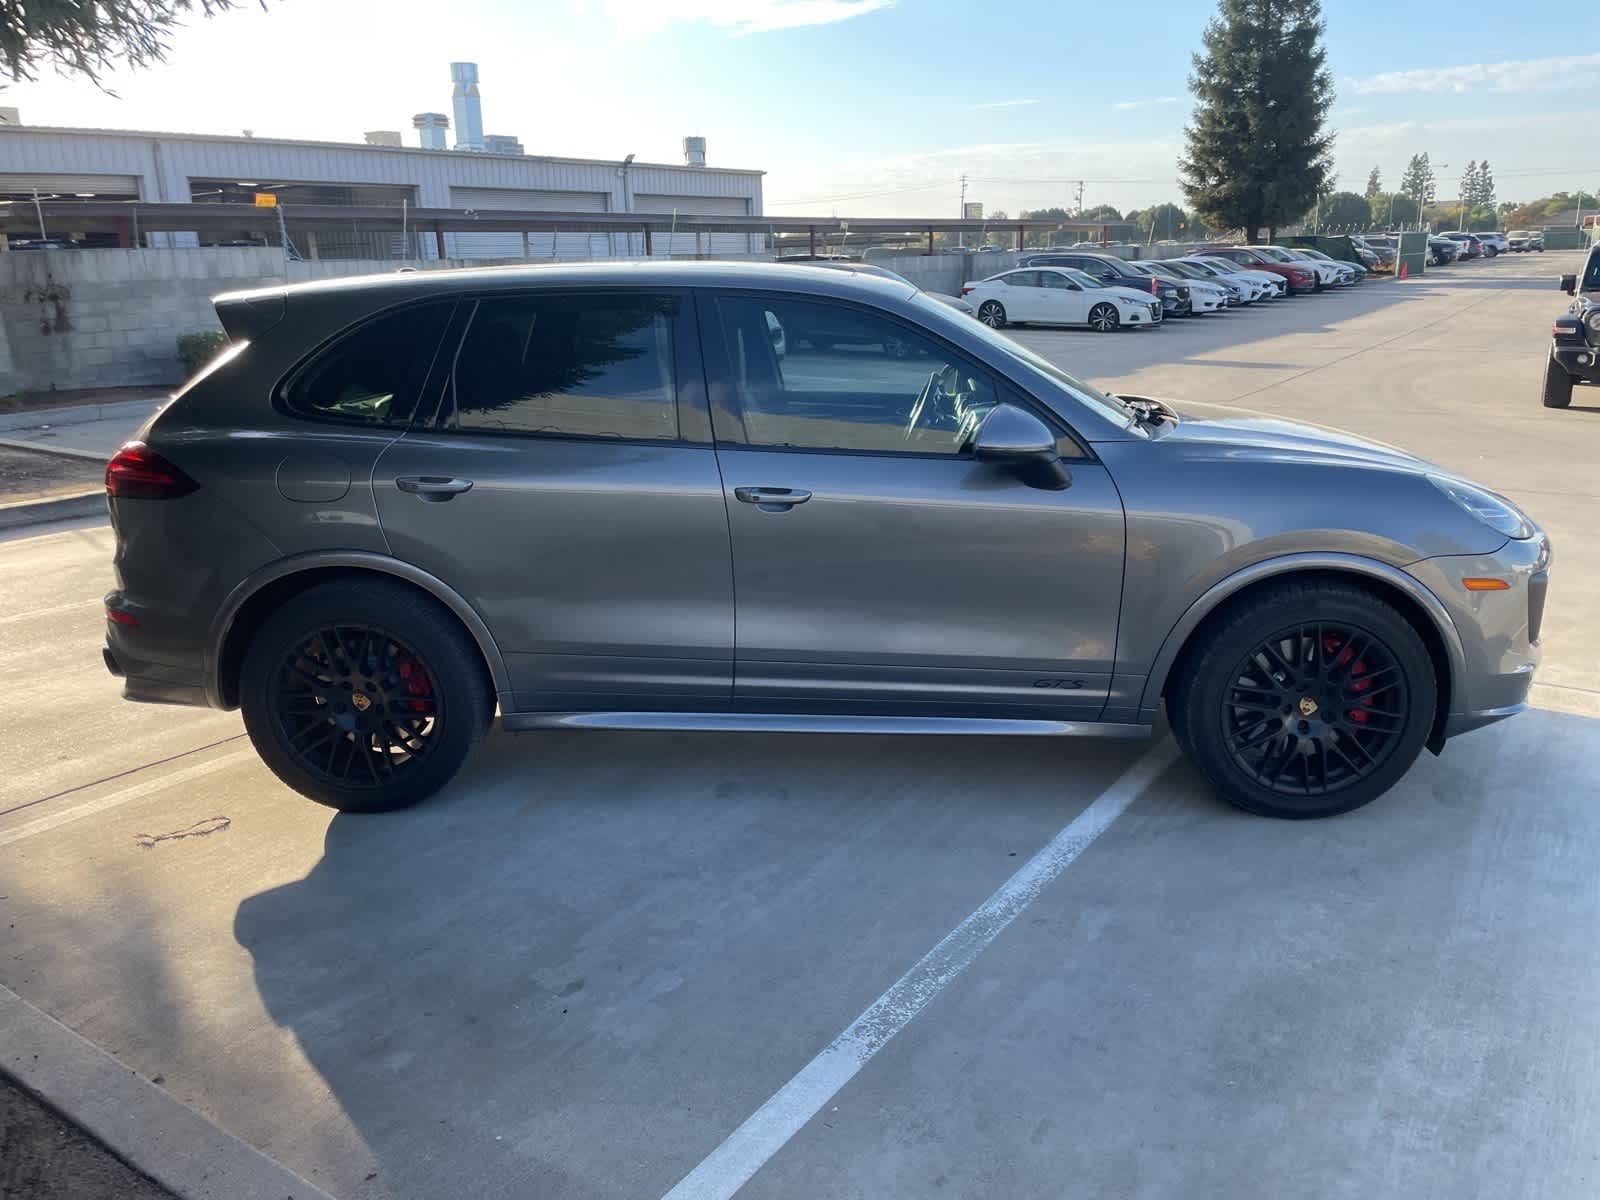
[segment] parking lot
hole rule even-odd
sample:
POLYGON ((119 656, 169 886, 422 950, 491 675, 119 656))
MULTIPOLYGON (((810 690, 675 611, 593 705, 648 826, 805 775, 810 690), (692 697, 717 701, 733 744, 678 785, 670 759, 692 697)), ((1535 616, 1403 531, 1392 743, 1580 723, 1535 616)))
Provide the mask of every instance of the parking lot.
MULTIPOLYGON (((113 537, 102 520, 0 539, 0 681, 17 702, 0 730, 0 984, 20 998, 19 1022, 47 1013, 150 1084, 104 1120, 131 1131, 172 1118, 158 1090, 334 1197, 397 1197, 1263 1197, 1592 1197, 1600 1186, 1599 872, 1600 688, 1600 553, 1591 534, 1600 494, 1600 401, 1545 411, 1536 395, 1561 273, 1580 257, 1556 252, 1481 262, 1112 335, 1028 328, 1012 335, 1088 381, 1127 394, 1227 403, 1358 432, 1424 455, 1510 495, 1550 531, 1556 554, 1534 711, 1451 743, 1375 804, 1335 820, 1288 824, 1249 817, 1213 799, 1160 731, 1154 741, 498 732, 447 791, 419 808, 377 818, 333 814, 285 790, 253 756, 237 714, 125 704, 98 656, 113 537)), ((0 1020, 0 1065, 22 1073, 26 1038, 0 1020)))

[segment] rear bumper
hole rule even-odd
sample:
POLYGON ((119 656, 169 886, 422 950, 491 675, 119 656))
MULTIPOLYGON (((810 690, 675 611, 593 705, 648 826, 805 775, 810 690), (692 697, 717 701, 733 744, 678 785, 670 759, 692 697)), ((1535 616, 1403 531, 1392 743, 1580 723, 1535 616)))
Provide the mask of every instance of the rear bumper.
POLYGON ((136 701, 205 707, 212 706, 205 684, 204 645, 184 632, 161 633, 159 620, 140 607, 130 603, 119 591, 106 596, 106 608, 128 614, 141 622, 133 627, 108 620, 102 658, 109 673, 123 680, 123 698, 136 701))

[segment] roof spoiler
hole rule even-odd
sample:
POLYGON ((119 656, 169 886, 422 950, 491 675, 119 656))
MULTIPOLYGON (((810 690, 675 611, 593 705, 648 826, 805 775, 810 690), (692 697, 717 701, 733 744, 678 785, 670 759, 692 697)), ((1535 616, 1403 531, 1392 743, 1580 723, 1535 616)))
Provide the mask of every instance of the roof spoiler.
POLYGON ((287 308, 286 293, 281 289, 228 293, 215 297, 213 303, 218 317, 230 341, 254 341, 275 326, 283 319, 287 308))

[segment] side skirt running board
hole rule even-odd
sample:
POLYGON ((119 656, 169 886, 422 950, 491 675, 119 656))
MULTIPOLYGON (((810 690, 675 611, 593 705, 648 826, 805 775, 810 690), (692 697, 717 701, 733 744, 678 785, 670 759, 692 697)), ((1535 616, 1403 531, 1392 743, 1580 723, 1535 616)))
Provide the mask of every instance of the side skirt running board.
POLYGON ((500 722, 505 730, 576 729, 725 732, 1052 736, 1076 736, 1145 739, 1151 736, 1152 726, 1145 724, 999 718, 957 718, 904 716, 804 715, 754 713, 618 712, 555 712, 503 714, 500 722))

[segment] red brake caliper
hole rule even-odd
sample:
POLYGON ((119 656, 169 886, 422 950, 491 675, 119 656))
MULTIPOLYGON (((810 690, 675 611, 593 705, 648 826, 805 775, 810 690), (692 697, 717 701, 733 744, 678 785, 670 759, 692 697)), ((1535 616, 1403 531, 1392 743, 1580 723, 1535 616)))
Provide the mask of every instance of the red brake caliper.
MULTIPOLYGON (((1328 634, 1324 636, 1323 651, 1333 659, 1333 667, 1340 667, 1350 660, 1351 654, 1348 646, 1342 647, 1336 635, 1328 634)), ((1369 669, 1363 660, 1358 659, 1350 667, 1351 680, 1348 686, 1353 692, 1364 693, 1372 687, 1370 680, 1355 677, 1364 676, 1369 669)), ((1372 696, 1360 696, 1360 708, 1351 709, 1347 714, 1350 720, 1358 724, 1367 724, 1370 715, 1364 710, 1372 706, 1372 696)))
POLYGON ((415 698, 409 702, 414 712, 423 713, 428 709, 427 701, 432 698, 431 686, 425 672, 417 661, 409 655, 402 652, 397 656, 398 672, 408 694, 415 698))

